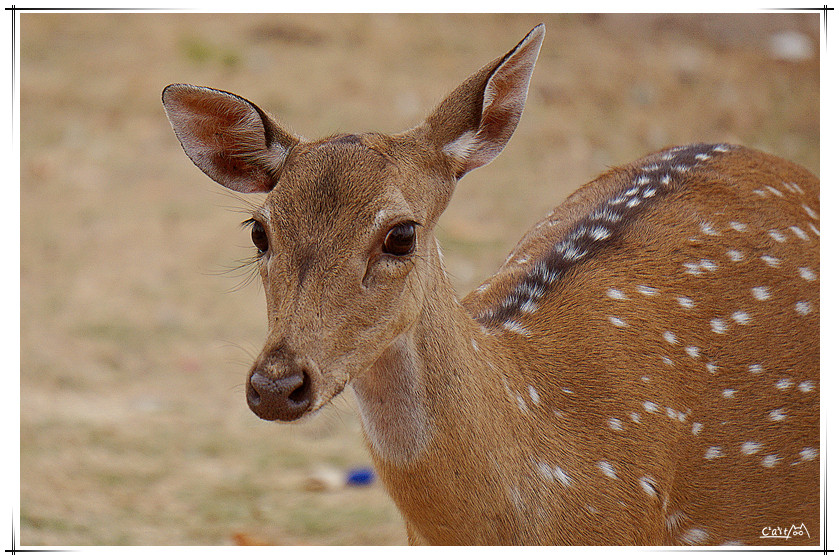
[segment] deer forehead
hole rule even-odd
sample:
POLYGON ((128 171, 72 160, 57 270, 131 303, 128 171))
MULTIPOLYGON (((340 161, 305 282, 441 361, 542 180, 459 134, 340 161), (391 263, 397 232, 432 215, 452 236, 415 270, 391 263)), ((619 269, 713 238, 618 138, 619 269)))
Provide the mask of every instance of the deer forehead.
POLYGON ((289 244, 311 243, 326 244, 332 239, 345 243, 351 239, 374 235, 399 220, 418 220, 416 204, 410 204, 405 192, 409 182, 403 181, 399 167, 379 149, 371 149, 359 135, 343 135, 296 147, 281 172, 277 183, 266 199, 263 207, 257 210, 256 217, 265 219, 275 235, 285 238, 289 244))

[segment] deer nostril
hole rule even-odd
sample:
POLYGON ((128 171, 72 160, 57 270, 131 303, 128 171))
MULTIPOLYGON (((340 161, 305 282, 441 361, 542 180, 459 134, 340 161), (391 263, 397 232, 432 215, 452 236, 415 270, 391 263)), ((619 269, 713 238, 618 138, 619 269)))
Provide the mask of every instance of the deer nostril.
POLYGON ((302 373, 302 381, 300 385, 291 392, 288 396, 289 401, 295 404, 301 404, 308 403, 310 395, 310 386, 309 377, 304 370, 302 373))
POLYGON ((246 388, 246 396, 248 404, 250 408, 258 407, 261 401, 261 398, 259 393, 252 384, 249 378, 249 383, 247 383, 246 388))
POLYGON ((258 369, 251 374, 247 385, 246 396, 249 407, 254 413, 261 418, 269 421, 280 420, 288 421, 297 419, 305 413, 311 403, 311 385, 310 376, 303 369, 298 369, 281 378, 275 378, 266 376, 258 369))

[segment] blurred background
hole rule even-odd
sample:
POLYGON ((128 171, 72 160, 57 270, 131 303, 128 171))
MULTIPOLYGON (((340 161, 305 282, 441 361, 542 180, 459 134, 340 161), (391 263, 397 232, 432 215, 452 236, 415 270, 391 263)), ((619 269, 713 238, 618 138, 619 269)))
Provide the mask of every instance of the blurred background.
POLYGON ((301 135, 314 139, 340 131, 396 132, 413 126, 470 73, 509 50, 537 23, 546 22, 547 34, 521 123, 506 150, 494 163, 465 177, 437 229, 450 272, 462 296, 494 272, 523 233, 576 188, 606 170, 669 145, 702 141, 740 143, 786 157, 819 174, 819 14, 619 15, 257 15, 23 13, 21 17, 21 545, 406 544, 402 520, 378 482, 358 488, 339 484, 347 469, 370 465, 351 394, 315 418, 295 425, 268 424, 250 413, 244 398, 244 377, 266 334, 264 298, 258 281, 247 283, 249 269, 236 268, 253 253, 248 232, 239 227, 250 199, 230 195, 189 163, 172 132, 159 101, 162 88, 171 82, 187 82, 231 91, 252 100, 301 135))

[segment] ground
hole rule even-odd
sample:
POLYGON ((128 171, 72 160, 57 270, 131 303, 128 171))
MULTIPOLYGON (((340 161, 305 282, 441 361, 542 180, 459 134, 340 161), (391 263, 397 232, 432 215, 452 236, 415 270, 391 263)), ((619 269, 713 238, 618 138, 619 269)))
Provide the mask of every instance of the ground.
POLYGON ((21 17, 21 271, 21 492, 21 545, 195 545, 258 541, 279 544, 406 544, 400 515, 380 485, 316 493, 306 489, 305 477, 319 465, 342 469, 370 464, 351 395, 341 396, 329 410, 296 426, 262 422, 248 410, 243 394, 245 374, 265 335, 264 294, 238 265, 252 255, 248 232, 238 227, 251 199, 233 196, 200 173, 182 153, 163 112, 159 94, 168 83, 187 82, 232 91, 253 100, 301 135, 312 138, 343 131, 399 131, 414 125, 447 93, 478 68, 513 47, 536 23, 545 22, 547 33, 522 122, 507 149, 494 163, 465 177, 436 231, 458 291, 465 294, 494 272, 522 234, 577 187, 606 170, 668 145, 701 141, 738 143, 770 151, 819 173, 819 14, 626 15, 258 15, 24 13, 21 17), (798 58, 777 46, 782 31, 804 42, 798 58))

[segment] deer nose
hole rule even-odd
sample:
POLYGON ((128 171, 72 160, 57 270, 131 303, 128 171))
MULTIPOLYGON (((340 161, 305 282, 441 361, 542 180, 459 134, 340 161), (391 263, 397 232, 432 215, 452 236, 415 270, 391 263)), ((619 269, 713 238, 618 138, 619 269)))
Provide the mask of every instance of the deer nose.
POLYGON ((268 365, 258 365, 251 373, 248 379, 246 393, 248 405, 255 414, 264 420, 273 421, 277 420, 290 421, 298 419, 308 411, 312 402, 312 372, 292 361, 280 376, 272 375, 272 370, 277 369, 268 365))

